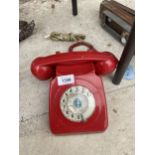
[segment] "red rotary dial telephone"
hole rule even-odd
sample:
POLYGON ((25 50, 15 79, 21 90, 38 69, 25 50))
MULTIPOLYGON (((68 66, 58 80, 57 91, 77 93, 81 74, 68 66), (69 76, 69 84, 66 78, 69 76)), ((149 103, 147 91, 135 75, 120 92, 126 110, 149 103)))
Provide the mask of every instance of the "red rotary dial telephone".
POLYGON ((54 55, 46 56, 48 57, 41 57, 37 58, 32 62, 31 66, 31 70, 34 76, 41 80, 46 80, 52 78, 50 85, 49 104, 49 118, 51 131, 56 134, 75 133, 104 131, 107 128, 108 124, 107 109, 105 96, 102 81, 99 75, 105 75, 111 73, 115 69, 118 62, 117 58, 113 54, 109 52, 98 52, 91 44, 84 42, 79 42, 72 45, 69 49, 67 53, 62 53, 58 52, 54 55), (74 48, 81 45, 88 46, 88 51, 73 51, 74 48))

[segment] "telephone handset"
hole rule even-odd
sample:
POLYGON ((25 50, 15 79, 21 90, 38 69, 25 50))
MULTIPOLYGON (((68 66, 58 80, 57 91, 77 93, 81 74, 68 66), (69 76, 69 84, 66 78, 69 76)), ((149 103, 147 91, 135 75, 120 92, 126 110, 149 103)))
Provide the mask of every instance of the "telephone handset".
POLYGON ((75 133, 104 131, 107 128, 108 124, 107 109, 105 96, 102 81, 99 75, 105 75, 110 73, 114 71, 117 65, 118 61, 116 57, 112 53, 108 52, 98 52, 91 44, 84 42, 78 42, 69 47, 69 51, 64 53, 56 52, 56 54, 44 57, 39 57, 34 60, 31 65, 31 70, 34 76, 41 80, 46 80, 52 78, 50 85, 49 106, 49 119, 50 123, 51 131, 56 134, 75 133), (72 49, 82 45, 88 47, 88 51, 75 51, 72 49))

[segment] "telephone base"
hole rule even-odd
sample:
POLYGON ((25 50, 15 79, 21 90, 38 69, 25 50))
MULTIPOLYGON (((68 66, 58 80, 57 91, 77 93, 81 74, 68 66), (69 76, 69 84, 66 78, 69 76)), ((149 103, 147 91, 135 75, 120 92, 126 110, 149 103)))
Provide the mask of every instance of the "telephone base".
POLYGON ((98 132, 103 131, 107 128, 108 124, 107 108, 103 85, 101 78, 94 73, 87 73, 89 74, 75 76, 75 83, 70 85, 58 86, 58 83, 57 78, 51 81, 50 90, 50 94, 49 113, 50 127, 52 132, 55 134, 68 134, 83 133, 88 132, 86 133, 94 132, 98 132), (81 86, 86 88, 90 90, 90 91, 93 95, 95 99, 95 109, 92 115, 88 119, 84 121, 76 122, 70 120, 65 117, 64 116, 60 108, 60 104, 61 98, 64 92, 69 89, 77 86, 81 86))

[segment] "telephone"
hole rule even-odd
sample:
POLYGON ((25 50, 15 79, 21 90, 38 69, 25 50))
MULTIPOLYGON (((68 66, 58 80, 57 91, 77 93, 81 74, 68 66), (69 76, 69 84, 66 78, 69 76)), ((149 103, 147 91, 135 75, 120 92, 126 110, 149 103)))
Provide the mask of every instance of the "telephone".
POLYGON ((31 65, 31 70, 34 76, 41 80, 46 80, 52 78, 50 85, 49 102, 49 119, 51 131, 55 134, 80 133, 87 132, 95 132, 104 131, 108 125, 108 121, 106 101, 105 96, 104 89, 100 75, 105 75, 110 73, 114 71, 117 65, 118 61, 116 57, 112 53, 108 52, 98 52, 91 44, 84 42, 78 42, 69 47, 69 51, 64 53, 56 52, 56 54, 44 57, 39 57, 34 60, 31 65), (74 51, 75 47, 81 46, 82 45, 88 47, 88 51, 74 51))

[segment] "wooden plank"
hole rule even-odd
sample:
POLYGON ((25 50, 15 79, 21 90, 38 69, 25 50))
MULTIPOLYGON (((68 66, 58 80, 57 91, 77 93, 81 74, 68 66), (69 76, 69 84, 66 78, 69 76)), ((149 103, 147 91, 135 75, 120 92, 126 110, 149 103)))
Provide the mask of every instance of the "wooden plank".
POLYGON ((108 10, 110 11, 121 18, 129 24, 132 25, 133 23, 134 18, 135 14, 135 11, 115 1, 104 1, 101 3, 100 10, 100 15, 104 10, 108 10))

